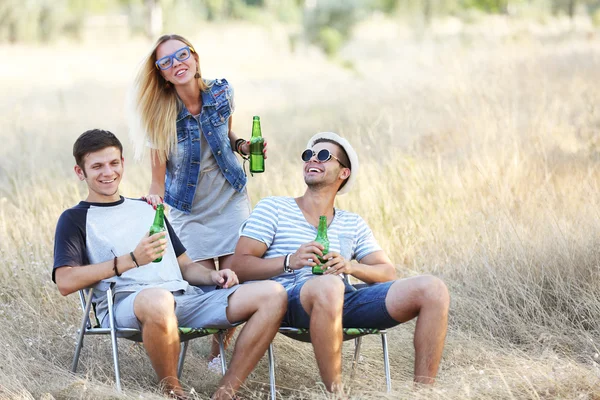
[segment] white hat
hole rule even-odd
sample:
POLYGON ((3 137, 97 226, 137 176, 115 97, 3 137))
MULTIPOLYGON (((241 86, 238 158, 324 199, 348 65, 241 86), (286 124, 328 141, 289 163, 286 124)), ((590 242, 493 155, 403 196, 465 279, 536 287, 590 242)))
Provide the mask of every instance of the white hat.
POLYGON ((359 167, 358 157, 353 148, 347 140, 332 132, 320 132, 311 137, 307 144, 307 149, 312 149, 315 142, 319 139, 325 139, 330 140, 336 143, 344 149, 348 156, 350 163, 351 174, 347 179, 346 184, 337 193, 341 195, 349 192, 356 179, 358 173, 359 167))

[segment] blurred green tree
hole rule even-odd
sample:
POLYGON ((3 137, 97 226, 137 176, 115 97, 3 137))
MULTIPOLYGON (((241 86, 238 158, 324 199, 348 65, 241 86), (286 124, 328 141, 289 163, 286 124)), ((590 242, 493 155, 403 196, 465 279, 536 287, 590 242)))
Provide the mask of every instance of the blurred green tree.
POLYGON ((367 11, 370 3, 366 0, 306 0, 303 4, 303 22, 305 37, 312 43, 322 48, 329 57, 334 57, 339 51, 341 47, 350 37, 352 29, 359 20, 367 11))
POLYGON ((67 5, 64 0, 30 0, 26 2, 15 0, 3 0, 0 4, 0 41, 6 41, 10 43, 15 43, 21 41, 35 41, 46 42, 51 40, 60 34, 65 23, 65 9, 67 5))
POLYGON ((421 17, 427 27, 435 16, 460 15, 475 9, 478 13, 511 14, 521 6, 538 10, 542 13, 565 14, 573 18, 578 13, 587 13, 596 24, 600 24, 600 0, 93 0, 0 0, 0 41, 13 43, 25 41, 48 42, 59 36, 69 35, 75 38, 80 37, 87 17, 94 15, 127 14, 131 31, 143 33, 150 38, 156 38, 165 28, 187 26, 185 22, 200 20, 216 20, 241 19, 268 24, 276 20, 289 24, 301 23, 303 34, 295 33, 294 40, 302 36, 323 49, 330 57, 334 57, 349 38, 355 25, 360 19, 373 12, 382 12, 389 15, 402 15, 410 18, 421 17))
POLYGON ((475 8, 485 12, 492 13, 502 13, 506 14, 508 10, 508 6, 509 0, 462 0, 461 2, 462 7, 467 8, 475 8))

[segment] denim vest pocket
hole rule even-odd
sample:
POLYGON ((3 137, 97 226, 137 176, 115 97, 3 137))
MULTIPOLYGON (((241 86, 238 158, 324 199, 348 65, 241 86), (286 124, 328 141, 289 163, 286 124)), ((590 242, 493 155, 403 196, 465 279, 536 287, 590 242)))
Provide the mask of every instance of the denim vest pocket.
POLYGON ((210 119, 212 126, 217 127, 219 127, 228 122, 228 115, 227 117, 223 115, 216 113, 210 117, 210 119))
POLYGON ((211 115, 210 120, 213 126, 217 127, 222 125, 228 122, 229 118, 231 115, 231 109, 228 107, 220 107, 222 108, 217 108, 215 112, 211 115))

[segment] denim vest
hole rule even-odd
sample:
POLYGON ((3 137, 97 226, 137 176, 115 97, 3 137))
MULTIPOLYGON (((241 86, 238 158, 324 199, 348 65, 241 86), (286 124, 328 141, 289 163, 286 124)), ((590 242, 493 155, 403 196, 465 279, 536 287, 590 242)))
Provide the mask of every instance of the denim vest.
POLYGON ((182 103, 176 122, 177 134, 177 145, 175 151, 171 151, 167 159, 165 193, 164 201, 171 206, 185 213, 190 213, 195 193, 200 170, 200 134, 204 135, 210 147, 220 169, 226 179, 236 191, 242 192, 246 184, 247 178, 236 156, 232 150, 228 134, 229 130, 228 122, 233 110, 233 90, 225 79, 218 79, 207 82, 210 89, 206 92, 201 91, 202 101, 202 107, 199 124, 182 103))

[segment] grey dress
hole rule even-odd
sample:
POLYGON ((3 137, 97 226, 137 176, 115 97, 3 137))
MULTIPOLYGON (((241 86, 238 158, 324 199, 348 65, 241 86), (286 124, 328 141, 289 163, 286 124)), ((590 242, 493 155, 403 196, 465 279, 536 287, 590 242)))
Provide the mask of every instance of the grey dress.
MULTIPOLYGON (((248 217, 251 210, 250 201, 246 187, 242 193, 236 191, 229 183, 221 172, 205 137, 201 133, 200 138, 201 157, 200 170, 195 195, 193 200, 191 212, 186 214, 174 208, 170 209, 169 220, 176 233, 185 247, 190 258, 195 261, 207 259, 233 254, 236 245, 239 237, 239 229, 241 225, 248 217)), ((199 115, 194 116, 199 123, 199 115)))

